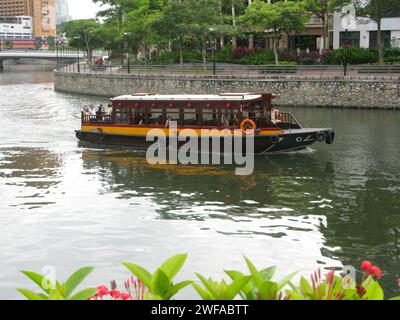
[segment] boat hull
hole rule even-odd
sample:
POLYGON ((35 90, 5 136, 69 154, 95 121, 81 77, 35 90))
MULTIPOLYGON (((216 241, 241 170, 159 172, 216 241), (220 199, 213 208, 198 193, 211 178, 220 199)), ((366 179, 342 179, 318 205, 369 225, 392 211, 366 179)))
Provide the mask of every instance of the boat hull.
MULTIPOLYGON (((298 129, 286 130, 282 133, 278 134, 264 135, 254 135, 254 154, 262 154, 276 152, 282 152, 302 150, 316 142, 325 142, 329 144, 333 143, 334 137, 334 131, 329 128, 313 129, 298 129)), ((88 131, 76 130, 76 135, 79 140, 103 146, 114 146, 138 150, 146 150, 155 143, 152 141, 146 141, 146 136, 132 135, 113 134, 95 131, 88 131)), ((219 150, 220 154, 224 152, 224 144, 223 137, 220 137, 219 150)), ((246 152, 246 139, 242 137, 242 152, 246 152)), ((178 148, 187 142, 185 141, 177 143, 178 148)), ((214 138, 209 137, 209 144, 211 147, 214 138)), ((168 146, 170 142, 167 137, 165 146, 168 146)), ((210 153, 213 151, 210 146, 210 153)), ((198 150, 201 150, 200 145, 198 150)))

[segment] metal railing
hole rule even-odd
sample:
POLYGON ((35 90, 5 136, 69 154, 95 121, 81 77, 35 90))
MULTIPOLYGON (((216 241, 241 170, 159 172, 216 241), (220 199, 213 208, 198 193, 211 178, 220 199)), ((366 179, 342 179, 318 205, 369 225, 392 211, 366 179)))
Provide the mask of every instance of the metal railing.
MULTIPOLYGON (((361 65, 347 65, 347 69, 342 65, 258 65, 241 65, 218 63, 215 67, 215 76, 250 77, 254 77, 263 78, 277 76, 306 77, 336 77, 349 76, 360 77, 371 76, 394 77, 400 77, 400 64, 391 64, 377 65, 373 64, 361 65)), ((77 59, 63 59, 57 66, 57 70, 61 72, 74 73, 78 72, 85 73, 105 74, 128 75, 136 75, 189 76, 214 76, 214 68, 212 63, 203 64, 199 63, 172 64, 166 65, 136 65, 132 64, 128 69, 128 65, 109 64, 99 65, 93 64, 89 64, 85 61, 81 61, 77 62, 77 59)))

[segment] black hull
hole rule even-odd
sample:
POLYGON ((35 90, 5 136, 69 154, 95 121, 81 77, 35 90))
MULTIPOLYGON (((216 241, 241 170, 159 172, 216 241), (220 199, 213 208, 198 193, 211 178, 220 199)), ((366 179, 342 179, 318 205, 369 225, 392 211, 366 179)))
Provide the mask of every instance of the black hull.
MULTIPOLYGON (((321 142, 325 142, 329 144, 333 143, 334 133, 331 129, 294 129, 278 135, 262 136, 254 136, 254 154, 262 154, 276 152, 282 152, 302 150, 318 141, 321 142)), ((146 141, 146 137, 140 136, 107 134, 99 132, 88 132, 77 130, 76 133, 77 138, 81 141, 92 143, 103 146, 115 146, 137 150, 146 150, 155 142, 151 141, 146 141)), ((220 153, 224 152, 223 147, 224 143, 221 137, 220 146, 221 144, 220 153)), ((245 139, 243 139, 242 146, 244 152, 246 152, 245 139)), ((186 143, 184 142, 179 142, 178 147, 186 143)), ((210 147, 211 145, 211 137, 210 139, 210 147)), ((166 144, 168 146, 168 138, 166 144)))

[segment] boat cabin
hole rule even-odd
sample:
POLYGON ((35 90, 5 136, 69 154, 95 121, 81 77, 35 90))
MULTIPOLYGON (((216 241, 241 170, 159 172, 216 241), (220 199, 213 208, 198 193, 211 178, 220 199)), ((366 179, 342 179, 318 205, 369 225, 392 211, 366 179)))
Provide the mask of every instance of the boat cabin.
POLYGON ((240 127, 242 122, 247 119, 252 120, 258 129, 265 128, 278 128, 283 129, 302 128, 291 113, 282 113, 271 104, 276 95, 270 94, 226 93, 215 95, 162 95, 147 93, 135 93, 135 94, 119 96, 111 99, 112 109, 107 113, 100 111, 94 116, 86 113, 82 113, 82 124, 96 124, 126 126, 167 127, 170 121, 177 121, 178 127, 203 128, 236 129, 240 127))

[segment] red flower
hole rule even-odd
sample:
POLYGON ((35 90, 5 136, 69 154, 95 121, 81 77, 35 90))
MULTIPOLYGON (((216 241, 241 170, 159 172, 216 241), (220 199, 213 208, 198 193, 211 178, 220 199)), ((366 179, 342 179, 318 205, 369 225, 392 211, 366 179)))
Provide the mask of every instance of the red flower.
POLYGON ((121 297, 121 293, 117 290, 113 289, 115 290, 111 290, 109 293, 111 296, 112 297, 115 299, 119 299, 121 297))
POLYGON ((334 278, 334 270, 330 271, 326 276, 326 282, 331 284, 334 278))
POLYGON ((376 266, 372 266, 369 270, 369 274, 372 276, 377 276, 377 277, 379 280, 382 276, 382 272, 380 268, 376 266))
POLYGON ((130 295, 126 293, 122 293, 120 297, 123 299, 121 300, 130 300, 131 299, 130 295))
POLYGON ((108 294, 109 292, 107 287, 103 285, 102 286, 98 286, 96 289, 98 290, 97 296, 100 297, 102 297, 108 294))
POLYGON ((362 270, 365 272, 369 272, 372 266, 372 263, 369 261, 366 260, 362 262, 361 267, 362 265, 362 270))

